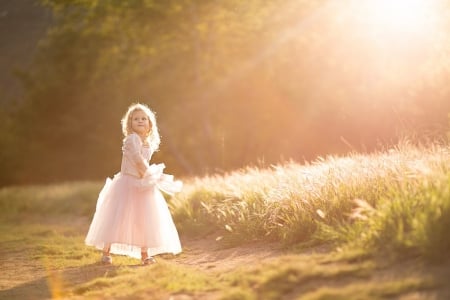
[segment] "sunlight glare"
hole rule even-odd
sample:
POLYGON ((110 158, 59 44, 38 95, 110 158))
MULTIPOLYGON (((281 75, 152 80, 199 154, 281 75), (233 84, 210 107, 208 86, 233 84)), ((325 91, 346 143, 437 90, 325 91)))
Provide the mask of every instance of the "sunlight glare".
POLYGON ((435 13, 433 5, 434 0, 366 0, 364 4, 366 12, 366 22, 376 31, 390 34, 407 33, 418 33, 427 31, 435 13))

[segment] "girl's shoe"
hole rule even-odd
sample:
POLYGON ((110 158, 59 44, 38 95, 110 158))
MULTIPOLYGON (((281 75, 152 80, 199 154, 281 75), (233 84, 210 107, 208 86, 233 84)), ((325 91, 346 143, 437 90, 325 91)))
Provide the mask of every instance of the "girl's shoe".
POLYGON ((112 264, 112 257, 109 255, 103 255, 101 259, 101 262, 105 264, 112 264))
POLYGON ((144 265, 148 265, 155 264, 156 262, 155 258, 154 258, 150 256, 151 257, 148 257, 144 259, 142 259, 142 264, 144 265))

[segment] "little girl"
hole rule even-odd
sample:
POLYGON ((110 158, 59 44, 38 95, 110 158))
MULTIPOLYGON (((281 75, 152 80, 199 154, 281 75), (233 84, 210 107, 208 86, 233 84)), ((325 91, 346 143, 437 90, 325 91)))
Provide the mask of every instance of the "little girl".
POLYGON ((173 176, 163 174, 164 164, 149 165, 149 161, 154 151, 158 150, 160 139, 154 113, 144 104, 132 104, 121 121, 123 133, 125 137, 123 141, 121 170, 112 180, 108 178, 97 200, 96 210, 85 241, 87 245, 91 245, 103 250, 102 263, 112 264, 112 258, 109 253, 125 255, 141 259, 144 265, 151 264, 156 262, 152 255, 164 253, 171 253, 176 254, 181 252, 180 240, 165 200, 160 190, 172 194, 181 190, 182 185, 181 181, 173 181, 173 176))

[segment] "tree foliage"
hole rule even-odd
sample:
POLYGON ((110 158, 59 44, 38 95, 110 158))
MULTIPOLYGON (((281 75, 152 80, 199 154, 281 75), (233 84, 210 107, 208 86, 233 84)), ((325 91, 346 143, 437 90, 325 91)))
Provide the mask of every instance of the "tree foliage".
POLYGON ((230 169, 262 161, 272 163, 284 158, 307 159, 323 153, 347 151, 350 143, 354 149, 371 149, 380 141, 394 141, 400 131, 428 132, 432 127, 434 132, 443 133, 450 108, 448 38, 446 19, 442 16, 436 24, 438 30, 427 36, 426 43, 414 36, 374 38, 359 22, 362 16, 352 14, 351 6, 354 1, 273 0, 223 1, 183 0, 76 1, 44 0, 54 11, 54 25, 43 40, 32 68, 20 75, 28 93, 22 109, 17 115, 17 127, 28 147, 19 154, 23 167, 16 170, 18 181, 39 181, 98 178, 111 174, 119 168, 121 135, 119 121, 127 106, 136 101, 147 103, 157 112, 162 133, 162 151, 156 155, 155 160, 163 160, 173 172, 181 174, 198 174, 230 169))

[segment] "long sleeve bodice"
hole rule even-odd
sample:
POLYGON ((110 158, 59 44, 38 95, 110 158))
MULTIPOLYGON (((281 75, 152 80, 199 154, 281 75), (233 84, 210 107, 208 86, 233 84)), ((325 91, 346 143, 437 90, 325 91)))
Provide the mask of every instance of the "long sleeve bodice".
POLYGON ((140 178, 144 177, 145 173, 149 168, 149 161, 152 155, 152 152, 150 148, 143 145, 143 143, 140 138, 137 134, 134 133, 127 136, 124 140, 122 150, 123 153, 122 158, 121 169, 121 173, 131 175, 140 178))
POLYGON ((126 137, 122 146, 123 154, 121 168, 121 174, 130 175, 137 178, 136 184, 142 188, 146 188, 156 186, 161 190, 169 194, 173 194, 180 191, 182 187, 182 182, 178 180, 174 181, 172 175, 164 174, 163 171, 165 167, 164 163, 148 165, 153 152, 150 147, 143 146, 143 143, 138 135, 133 133, 126 137))

